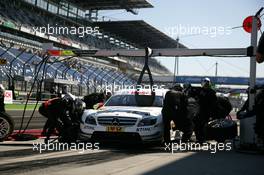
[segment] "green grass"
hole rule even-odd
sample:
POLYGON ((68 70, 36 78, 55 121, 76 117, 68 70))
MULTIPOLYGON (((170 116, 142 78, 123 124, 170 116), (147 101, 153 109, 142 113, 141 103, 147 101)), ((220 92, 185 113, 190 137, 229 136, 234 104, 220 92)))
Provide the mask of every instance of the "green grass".
MULTIPOLYGON (((24 110, 25 104, 6 104, 5 107, 6 110, 24 110)), ((28 104, 26 110, 33 110, 35 106, 35 104, 28 104)), ((39 103, 36 109, 37 111, 40 105, 39 103)))

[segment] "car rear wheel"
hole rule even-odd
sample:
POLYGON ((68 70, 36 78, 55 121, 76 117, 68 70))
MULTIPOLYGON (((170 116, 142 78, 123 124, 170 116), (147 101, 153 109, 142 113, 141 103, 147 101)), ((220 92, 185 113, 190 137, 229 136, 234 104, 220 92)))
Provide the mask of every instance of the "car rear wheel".
POLYGON ((0 112, 0 141, 2 141, 6 139, 11 133, 12 135, 12 133, 14 129, 14 123, 11 117, 7 114, 3 112, 0 112))

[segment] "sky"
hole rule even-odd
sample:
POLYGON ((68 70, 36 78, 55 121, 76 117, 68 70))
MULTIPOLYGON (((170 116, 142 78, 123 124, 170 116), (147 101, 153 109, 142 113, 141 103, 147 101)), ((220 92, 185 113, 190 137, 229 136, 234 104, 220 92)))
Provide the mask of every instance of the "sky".
MULTIPOLYGON (((134 15, 123 10, 119 11, 104 11, 99 14, 113 20, 143 20, 163 32, 175 39, 179 36, 179 42, 190 48, 245 48, 250 46, 250 34, 245 32, 241 27, 244 19, 248 16, 253 15, 262 7, 264 6, 264 0, 185 0, 181 1, 177 0, 148 0, 155 8, 140 9, 138 15, 134 15), (192 30, 193 27, 199 28, 200 32, 192 30), (234 27, 238 27, 240 28, 231 29, 234 27)), ((218 63, 218 76, 238 76, 249 77, 249 57, 239 58, 192 57, 179 57, 179 75, 196 75, 215 76, 215 64, 218 63)), ((161 57, 156 59, 158 60, 172 72, 174 71, 174 58, 161 57)), ((257 77, 264 77, 264 64, 257 64, 257 77)), ((262 23, 264 23, 264 14, 261 18, 262 23)), ((261 30, 264 31, 264 28, 262 24, 261 30)))

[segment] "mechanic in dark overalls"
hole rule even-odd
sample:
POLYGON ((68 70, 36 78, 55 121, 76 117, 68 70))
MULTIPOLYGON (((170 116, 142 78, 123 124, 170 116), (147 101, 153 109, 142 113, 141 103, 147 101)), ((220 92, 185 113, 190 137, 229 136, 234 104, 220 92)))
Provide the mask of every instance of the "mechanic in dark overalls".
POLYGON ((259 41, 257 49, 256 59, 258 63, 262 63, 264 60, 264 33, 263 33, 259 41))
MULTIPOLYGON (((260 139, 261 137, 263 144, 264 142, 264 112, 263 108, 264 104, 264 87, 260 89, 260 90, 256 95, 255 103, 256 115, 256 123, 255 128, 256 134, 257 134, 260 139)), ((258 44, 257 50, 256 59, 258 63, 262 63, 264 60, 264 33, 262 33, 261 37, 258 44)))
POLYGON ((47 101, 42 104, 39 108, 39 113, 45 117, 47 118, 47 120, 43 128, 42 135, 46 137, 45 142, 49 141, 50 136, 55 133, 55 129, 57 129, 59 133, 65 135, 66 132, 68 132, 67 129, 72 126, 73 120, 72 122, 73 110, 73 100, 70 96, 66 95, 62 98, 54 98, 47 101))
POLYGON ((183 132, 182 141, 183 142, 188 142, 193 132, 193 128, 192 119, 188 118, 187 111, 188 100, 187 97, 183 91, 182 93, 183 89, 178 85, 175 86, 175 87, 166 93, 163 107, 162 112, 164 127, 164 142, 167 143, 171 141, 170 135, 171 125, 171 121, 175 122, 176 128, 176 129, 181 131, 183 132))
POLYGON ((199 113, 195 119, 195 133, 197 142, 202 143, 206 141, 206 125, 209 121, 209 119, 215 117, 217 112, 217 100, 216 93, 211 87, 211 82, 209 78, 204 78, 202 81, 202 87, 198 95, 198 100, 199 106, 200 108, 199 113))

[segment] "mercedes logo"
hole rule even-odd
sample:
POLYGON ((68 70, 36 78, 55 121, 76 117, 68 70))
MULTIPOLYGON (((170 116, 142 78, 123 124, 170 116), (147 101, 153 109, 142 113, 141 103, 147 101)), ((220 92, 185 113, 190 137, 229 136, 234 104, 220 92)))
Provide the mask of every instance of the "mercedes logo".
POLYGON ((117 126, 119 125, 119 119, 115 117, 114 119, 113 117, 112 124, 112 125, 117 126))

